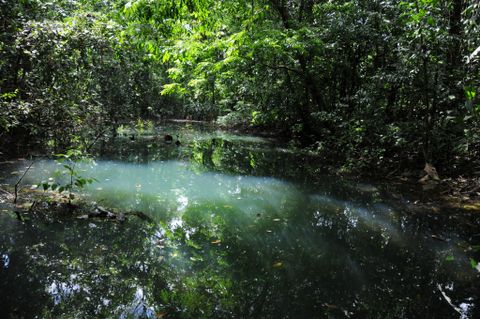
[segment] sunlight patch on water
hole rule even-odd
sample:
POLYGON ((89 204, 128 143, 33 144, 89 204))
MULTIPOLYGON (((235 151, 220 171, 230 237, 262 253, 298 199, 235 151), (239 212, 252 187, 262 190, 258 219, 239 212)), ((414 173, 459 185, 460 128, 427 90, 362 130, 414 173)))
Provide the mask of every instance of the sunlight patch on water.
POLYGON ((356 205, 350 202, 337 199, 328 196, 318 195, 312 195, 310 198, 314 205, 318 206, 317 221, 317 225, 320 226, 325 223, 323 212, 326 211, 335 212, 345 217, 347 222, 347 228, 356 228, 361 220, 362 226, 380 232, 385 239, 385 244, 390 240, 398 241, 401 240, 401 236, 397 228, 393 224, 389 216, 384 213, 389 209, 384 205, 377 205, 372 209, 367 208, 356 205))
POLYGON ((9 267, 10 262, 10 258, 8 254, 2 254, 0 257, 0 259, 3 264, 3 268, 5 268, 5 269, 9 267))
POLYGON ((129 304, 120 316, 120 319, 135 318, 143 318, 152 319, 156 318, 155 311, 154 307, 151 306, 146 303, 144 289, 141 287, 137 287, 134 298, 130 305, 129 304))
MULTIPOLYGON (((74 294, 79 292, 82 289, 78 283, 53 281, 46 289, 47 293, 49 293, 52 297, 54 304, 57 305, 63 302, 74 294)), ((76 279, 72 274, 72 280, 76 279)))

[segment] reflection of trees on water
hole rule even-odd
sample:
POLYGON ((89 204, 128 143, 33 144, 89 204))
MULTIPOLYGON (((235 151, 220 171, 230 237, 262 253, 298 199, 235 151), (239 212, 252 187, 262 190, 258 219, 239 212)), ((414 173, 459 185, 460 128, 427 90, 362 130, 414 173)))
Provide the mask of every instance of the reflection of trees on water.
POLYGON ((98 152, 102 158, 119 160, 137 163, 145 163, 172 160, 183 160, 200 165, 202 170, 211 170, 224 173, 233 174, 264 175, 282 177, 293 176, 300 176, 300 171, 304 170, 305 156, 300 156, 292 152, 278 152, 274 145, 253 140, 234 139, 230 140, 214 135, 209 136, 205 133, 192 132, 191 128, 186 128, 186 132, 176 127, 179 135, 182 139, 180 148, 173 144, 165 144, 159 135, 152 135, 138 136, 135 141, 131 141, 126 137, 121 136, 113 140, 99 145, 98 152))
POLYGON ((181 217, 156 225, 147 225, 132 221, 122 224, 83 221, 73 222, 19 224, 13 219, 9 222, 11 231, 1 230, 0 235, 0 249, 10 257, 8 267, 0 270, 0 290, 2 294, 2 308, 12 313, 29 317, 33 314, 65 318, 93 317, 152 318, 159 317, 188 318, 307 318, 318 316, 348 317, 415 317, 428 312, 432 317, 453 313, 448 305, 436 296, 436 283, 454 282, 465 291, 475 291, 473 281, 452 277, 451 273, 419 237, 416 246, 405 241, 386 237, 390 233, 361 214, 337 204, 300 195, 287 200, 279 212, 272 208, 250 215, 238 211, 227 203, 201 203, 189 206, 181 217))
POLYGON ((7 243, 15 240, 13 255, 23 256, 22 260, 14 260, 8 270, 1 272, 0 290, 2 291, 2 308, 12 310, 3 313, 18 313, 18 317, 24 316, 32 318, 36 315, 42 317, 68 318, 91 317, 109 317, 120 311, 119 305, 130 305, 139 287, 143 287, 144 280, 148 275, 147 270, 149 266, 153 266, 153 260, 149 260, 146 247, 141 244, 145 241, 147 230, 139 230, 134 227, 124 227, 110 223, 89 224, 82 222, 67 222, 60 224, 27 226, 25 230, 14 233, 1 233, 1 243, 7 243), (4 286, 14 278, 19 278, 26 285, 17 285, 13 287, 4 286))

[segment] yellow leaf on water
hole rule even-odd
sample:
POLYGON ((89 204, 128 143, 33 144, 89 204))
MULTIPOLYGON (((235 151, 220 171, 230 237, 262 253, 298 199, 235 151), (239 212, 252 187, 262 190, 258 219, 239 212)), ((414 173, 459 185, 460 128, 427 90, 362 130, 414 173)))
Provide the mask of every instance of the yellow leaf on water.
POLYGON ((283 263, 281 262, 277 262, 273 264, 274 269, 275 268, 279 268, 283 267, 283 263))
POLYGON ((324 303, 323 305, 329 309, 339 309, 338 306, 334 305, 335 304, 330 304, 324 303))
POLYGON ((476 203, 478 204, 469 204, 463 205, 463 209, 468 210, 480 210, 480 203, 476 203))
POLYGON ((20 207, 26 209, 30 209, 32 207, 33 203, 31 202, 26 202, 22 204, 21 203, 20 207))

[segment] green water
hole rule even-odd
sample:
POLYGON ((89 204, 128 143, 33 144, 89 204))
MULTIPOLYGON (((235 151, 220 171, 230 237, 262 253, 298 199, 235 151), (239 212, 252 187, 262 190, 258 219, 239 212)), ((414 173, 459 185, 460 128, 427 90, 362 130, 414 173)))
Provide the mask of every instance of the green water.
MULTIPOLYGON (((458 217, 450 212, 428 212, 416 213, 400 208, 410 197, 404 193, 398 203, 388 199, 382 185, 346 181, 324 174, 318 167, 318 160, 307 154, 297 154, 273 140, 225 133, 206 126, 170 125, 130 138, 129 133, 97 148, 99 159, 93 164, 79 166, 83 175, 96 177, 99 181, 86 188, 84 196, 102 206, 127 211, 139 210, 149 215, 155 222, 149 223, 132 218, 124 223, 67 218, 35 219, 23 224, 6 212, 0 214, 0 312, 8 318, 365 318, 476 318, 479 314, 479 272, 471 266, 470 258, 479 258, 474 246, 480 243, 478 217, 466 214, 458 217), (161 137, 165 132, 179 137, 181 146, 163 144, 161 137), (446 240, 432 240, 432 234, 446 240), (457 309, 448 304, 442 292, 457 309)), ((32 184, 48 177, 61 166, 52 161, 38 161, 24 182, 32 184)), ((8 170, 21 170, 27 163, 20 162, 8 165, 8 170)), ((14 180, 4 165, 4 182, 14 180)))

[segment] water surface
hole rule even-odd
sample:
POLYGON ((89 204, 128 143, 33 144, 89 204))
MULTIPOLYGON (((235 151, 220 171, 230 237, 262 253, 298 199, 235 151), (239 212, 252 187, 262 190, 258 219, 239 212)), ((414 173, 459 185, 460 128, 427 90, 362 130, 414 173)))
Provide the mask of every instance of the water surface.
MULTIPOLYGON (((124 224, 94 220, 78 220, 66 217, 55 220, 43 219, 22 223, 7 212, 0 214, 0 310, 11 317, 44 318, 90 318, 94 317, 129 318, 475 318, 479 313, 478 271, 471 266, 470 258, 478 258, 479 222, 474 214, 458 218, 450 212, 427 212, 420 214, 404 210, 385 198, 378 185, 345 181, 323 174, 309 154, 297 154, 270 139, 225 133, 209 127, 187 125, 159 126, 152 131, 132 137, 130 132, 98 147, 99 161, 79 167, 82 175, 95 177, 99 181, 86 188, 84 196, 103 206, 125 211, 139 210, 148 214, 155 222, 149 223, 132 218, 124 224), (181 145, 166 145, 161 138, 166 132, 181 140, 181 145)), ((52 161, 38 161, 24 182, 32 184, 47 179, 63 167, 52 161)), ((26 163, 20 162, 7 168, 21 171, 26 163)), ((4 166, 4 183, 14 179, 4 166)))

